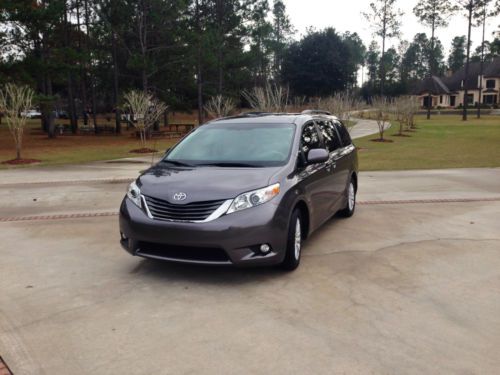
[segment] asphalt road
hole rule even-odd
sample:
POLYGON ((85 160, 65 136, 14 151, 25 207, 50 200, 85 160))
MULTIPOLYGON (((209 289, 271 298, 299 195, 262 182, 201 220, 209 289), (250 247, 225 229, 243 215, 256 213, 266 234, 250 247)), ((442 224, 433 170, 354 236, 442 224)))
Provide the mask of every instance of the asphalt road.
POLYGON ((236 373, 311 374, 496 374, 500 365, 500 169, 362 173, 360 179, 359 205, 355 216, 349 220, 334 218, 307 242, 301 266, 294 274, 272 269, 234 269, 187 266, 153 262, 129 256, 118 245, 117 208, 128 180, 146 165, 134 163, 99 163, 76 167, 40 168, 0 172, 0 354, 15 374, 232 374, 236 373), (105 216, 80 217, 84 214, 105 216))

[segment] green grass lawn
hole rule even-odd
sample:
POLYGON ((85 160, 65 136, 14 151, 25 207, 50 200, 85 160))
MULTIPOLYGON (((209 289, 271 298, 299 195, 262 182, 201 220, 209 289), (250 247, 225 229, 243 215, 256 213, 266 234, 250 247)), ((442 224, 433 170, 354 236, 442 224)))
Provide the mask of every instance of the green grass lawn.
MULTIPOLYGON (((59 136, 54 139, 50 139, 45 135, 38 132, 39 124, 30 124, 23 139, 23 158, 40 160, 42 165, 72 164, 132 157, 145 156, 152 157, 152 154, 142 154, 130 153, 130 151, 142 147, 138 139, 131 136, 132 131, 125 131, 121 136, 109 135, 102 135, 98 136, 90 135, 71 135, 59 136)), ((14 142, 6 126, 1 125, 0 130, 0 162, 15 158, 14 142)), ((155 139, 148 141, 148 147, 157 150, 161 156, 167 148, 172 146, 178 139, 155 139)), ((0 169, 25 167, 30 165, 12 166, 0 163, 0 169)))
MULTIPOLYGON (((154 155, 130 153, 130 151, 142 147, 138 139, 133 136, 134 129, 126 130, 126 126, 122 123, 123 135, 100 135, 96 136, 92 134, 63 135, 51 140, 40 130, 41 124, 39 119, 28 120, 24 134, 22 158, 27 159, 34 159, 42 161, 38 165, 72 164, 141 156, 151 157, 154 155)), ((1 163, 15 158, 15 144, 4 120, 0 124, 0 169, 27 167, 32 165, 18 165, 14 166, 1 163)), ((156 157, 163 154, 167 148, 172 147, 179 139, 154 138, 149 141, 147 147, 158 150, 156 157)), ((186 123, 190 124, 195 123, 195 114, 178 112, 169 116, 170 122, 180 124, 186 123)), ((98 125, 114 126, 113 115, 107 116, 98 116, 98 125)), ((58 119, 55 123, 68 125, 69 121, 58 119)), ((79 125, 83 127, 83 121, 79 120, 79 125)))
POLYGON ((370 141, 377 137, 374 135, 355 140, 355 144, 361 149, 359 153, 360 169, 365 171, 376 170, 438 169, 443 168, 490 167, 500 167, 500 116, 484 116, 479 121, 472 113, 467 122, 462 121, 461 116, 449 115, 433 116, 431 120, 427 120, 424 116, 417 116, 417 132, 406 133, 412 137, 402 137, 394 136, 397 132, 398 125, 396 122, 386 133, 386 139, 393 140, 395 143, 379 143, 370 141))
MULTIPOLYGON (((391 170, 481 167, 500 167, 500 116, 485 116, 479 121, 472 114, 468 122, 462 122, 460 115, 434 115, 431 120, 426 120, 424 115, 417 117, 418 130, 408 134, 412 137, 396 137, 398 124, 394 124, 386 133, 386 138, 394 141, 394 143, 378 143, 370 141, 377 135, 370 136, 354 141, 359 148, 360 170, 391 170)), ((81 163, 102 160, 106 160, 137 156, 141 155, 128 153, 131 150, 140 147, 139 141, 128 134, 120 136, 65 136, 50 140, 44 135, 30 135, 29 129, 25 137, 23 157, 41 160, 44 165, 81 163)), ((14 158, 14 145, 5 126, 0 126, 0 161, 14 158)), ((156 149, 163 153, 165 149, 173 145, 178 140, 151 140, 148 146, 156 149)), ((0 164, 0 169, 9 168, 4 164, 0 164)), ((33 125, 30 129, 37 129, 39 125, 33 125)))

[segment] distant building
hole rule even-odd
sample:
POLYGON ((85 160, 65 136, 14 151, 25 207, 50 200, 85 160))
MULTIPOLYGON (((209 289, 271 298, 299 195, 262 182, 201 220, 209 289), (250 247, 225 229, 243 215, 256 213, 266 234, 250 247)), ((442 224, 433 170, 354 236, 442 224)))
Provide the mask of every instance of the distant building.
MULTIPOLYGON (((432 107, 454 108, 463 106, 465 89, 464 85, 465 67, 454 73, 443 77, 431 76, 419 82, 412 93, 419 98, 422 107, 427 107, 430 93, 432 100, 432 107)), ((483 76, 480 75, 480 63, 470 63, 467 84, 468 96, 467 101, 469 106, 476 106, 479 101, 480 86, 482 81, 482 86, 481 103, 495 107, 500 106, 500 57, 496 57, 492 62, 483 64, 483 76)))

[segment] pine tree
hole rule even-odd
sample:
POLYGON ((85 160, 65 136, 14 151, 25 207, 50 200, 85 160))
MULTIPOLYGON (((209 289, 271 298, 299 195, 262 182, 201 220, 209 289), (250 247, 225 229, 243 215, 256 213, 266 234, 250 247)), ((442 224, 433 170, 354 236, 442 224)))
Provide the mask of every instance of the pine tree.
MULTIPOLYGON (((437 74, 437 65, 435 53, 435 33, 437 28, 448 26, 448 17, 456 11, 458 10, 456 6, 452 4, 449 0, 420 0, 413 10, 414 13, 422 24, 429 26, 431 30, 429 67, 429 76, 437 74)), ((427 119, 430 119, 431 115, 431 105, 432 107, 431 91, 428 94, 427 119)))
MULTIPOLYGON (((486 23, 488 18, 498 15, 500 12, 500 7, 491 8, 492 0, 482 0, 482 6, 479 7, 478 11, 475 12, 473 16, 476 22, 476 26, 482 26, 481 56, 480 61, 480 76, 479 95, 477 109, 477 118, 481 118, 481 104, 482 100, 483 80, 483 75, 485 55, 485 43, 486 23)), ((499 2, 496 3, 499 5, 499 2)))
POLYGON ((274 56, 274 64, 273 69, 275 77, 279 77, 281 73, 281 67, 284 50, 290 41, 291 36, 294 34, 294 29, 286 12, 286 6, 282 0, 274 0, 273 8, 272 12, 273 16, 273 43, 272 47, 274 56))
POLYGON ((370 4, 370 11, 363 13, 364 17, 369 21, 373 30, 374 34, 380 37, 382 41, 382 47, 380 63, 380 94, 384 96, 384 88, 386 72, 384 70, 384 63, 383 63, 386 51, 386 40, 400 35, 401 19, 403 12, 399 9, 396 8, 397 0, 376 0, 370 4))
POLYGON ((457 36, 452 39, 452 44, 448 59, 448 68, 454 73, 460 70, 464 66, 466 57, 466 36, 457 36))

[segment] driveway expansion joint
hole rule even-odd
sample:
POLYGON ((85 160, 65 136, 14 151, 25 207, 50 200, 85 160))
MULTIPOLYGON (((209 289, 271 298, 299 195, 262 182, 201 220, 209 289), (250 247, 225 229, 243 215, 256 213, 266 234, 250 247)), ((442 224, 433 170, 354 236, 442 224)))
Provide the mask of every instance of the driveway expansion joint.
POLYGON ((12 373, 11 371, 1 356, 0 357, 0 375, 12 375, 12 373))
POLYGON ((10 183, 6 183, 0 184, 0 188, 8 188, 30 186, 42 186, 47 185, 52 186, 56 186, 77 185, 89 183, 103 183, 107 184, 122 183, 129 183, 135 180, 132 178, 109 178, 105 179, 97 179, 75 180, 68 180, 46 181, 41 181, 10 183))
MULTIPOLYGON (((491 198, 461 198, 439 199, 425 199, 403 200, 380 200, 358 201, 357 204, 362 206, 377 205, 391 205, 414 204, 435 204, 458 203, 490 202, 500 202, 500 197, 493 197, 491 198)), ((75 219, 86 218, 105 217, 118 216, 118 211, 107 211, 105 212, 83 212, 64 214, 55 214, 22 216, 0 217, 0 222, 44 221, 55 220, 75 219)))

